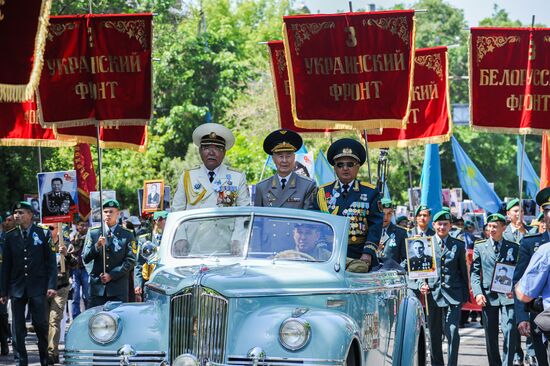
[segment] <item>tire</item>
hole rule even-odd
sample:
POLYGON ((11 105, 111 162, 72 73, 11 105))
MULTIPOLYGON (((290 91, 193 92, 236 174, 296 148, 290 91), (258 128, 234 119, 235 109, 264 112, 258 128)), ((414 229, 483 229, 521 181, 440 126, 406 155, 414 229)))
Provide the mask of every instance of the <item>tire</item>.
POLYGON ((350 347, 346 360, 345 365, 348 366, 359 366, 357 358, 357 350, 356 346, 352 343, 352 344, 350 347))

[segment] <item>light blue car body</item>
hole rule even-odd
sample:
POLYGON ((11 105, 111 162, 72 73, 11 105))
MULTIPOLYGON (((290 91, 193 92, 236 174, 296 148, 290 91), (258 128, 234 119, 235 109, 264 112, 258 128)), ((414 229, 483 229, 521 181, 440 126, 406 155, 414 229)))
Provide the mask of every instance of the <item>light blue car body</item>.
POLYGON ((168 217, 159 252, 159 263, 147 286, 147 301, 143 303, 111 303, 87 310, 74 319, 66 336, 65 349, 65 363, 75 365, 171 365, 179 354, 191 354, 201 366, 231 365, 408 365, 425 364, 425 330, 421 303, 407 288, 406 274, 398 271, 379 271, 368 273, 352 273, 345 270, 349 222, 347 218, 311 211, 273 208, 239 207, 208 209, 171 213, 168 217), (235 215, 250 217, 274 217, 292 222, 297 220, 319 222, 331 227, 334 234, 332 256, 326 262, 314 262, 237 257, 174 258, 170 250, 178 227, 184 220, 235 215), (301 349, 293 350, 283 347, 279 334, 282 322, 290 318, 297 318, 309 325, 309 340, 301 349), (109 313, 118 320, 117 337, 107 345, 94 341, 89 333, 89 320, 100 311, 109 313))

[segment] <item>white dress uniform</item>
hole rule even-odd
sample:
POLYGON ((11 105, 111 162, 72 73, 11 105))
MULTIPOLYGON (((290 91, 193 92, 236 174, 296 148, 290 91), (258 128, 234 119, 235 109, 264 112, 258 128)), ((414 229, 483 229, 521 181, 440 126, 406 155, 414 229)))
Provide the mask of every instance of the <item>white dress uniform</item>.
POLYGON ((200 166, 184 171, 179 180, 172 204, 172 210, 177 211, 213 207, 245 206, 250 205, 250 197, 245 175, 242 173, 229 167, 222 163, 217 169, 212 184, 209 179, 208 171, 205 166, 201 164, 200 166))

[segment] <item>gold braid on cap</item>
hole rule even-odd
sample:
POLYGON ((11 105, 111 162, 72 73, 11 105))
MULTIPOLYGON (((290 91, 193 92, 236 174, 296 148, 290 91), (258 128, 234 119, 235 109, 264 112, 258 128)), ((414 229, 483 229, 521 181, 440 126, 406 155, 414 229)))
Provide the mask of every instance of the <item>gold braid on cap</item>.
POLYGON ((282 142, 278 144, 271 150, 273 152, 271 153, 282 152, 294 152, 296 151, 296 147, 291 144, 287 142, 282 142))
POLYGON ((344 148, 343 148, 340 153, 335 155, 333 159, 334 160, 335 160, 341 157, 351 157, 355 159, 359 162, 360 161, 359 157, 355 154, 354 154, 352 149, 348 147, 344 148))

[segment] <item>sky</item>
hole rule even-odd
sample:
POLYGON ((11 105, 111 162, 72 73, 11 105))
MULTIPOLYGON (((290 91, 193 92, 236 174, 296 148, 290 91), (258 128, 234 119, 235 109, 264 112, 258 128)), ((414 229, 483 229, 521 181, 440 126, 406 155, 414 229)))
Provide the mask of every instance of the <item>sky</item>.
MULTIPOLYGON (((456 8, 464 9, 465 17, 469 26, 477 26, 480 20, 491 16, 493 12, 493 5, 496 3, 499 7, 507 11, 511 20, 519 20, 524 24, 531 24, 533 14, 535 17, 535 23, 544 24, 550 27, 550 0, 544 0, 445 0, 456 8)), ((349 10, 348 0, 297 0, 295 3, 303 2, 309 8, 312 13, 318 13, 333 13, 339 10, 349 10)), ((376 4, 376 8, 389 8, 396 4, 401 3, 408 5, 412 4, 416 1, 404 0, 399 1, 391 0, 352 0, 353 9, 363 8, 368 9, 370 4, 376 4)))

